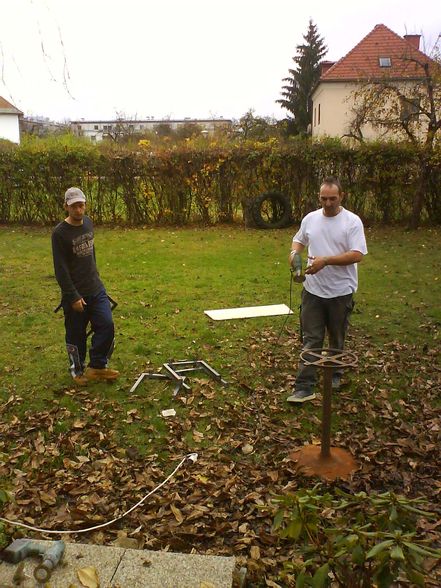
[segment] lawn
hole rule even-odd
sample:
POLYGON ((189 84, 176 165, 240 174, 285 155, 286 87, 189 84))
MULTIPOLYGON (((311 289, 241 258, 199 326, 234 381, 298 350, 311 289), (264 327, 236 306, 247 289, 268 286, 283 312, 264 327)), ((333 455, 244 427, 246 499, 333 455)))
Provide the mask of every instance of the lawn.
MULTIPOLYGON (((290 547, 270 533, 271 513, 261 509, 276 494, 311 482, 296 473, 289 457, 290 450, 319 438, 321 397, 301 409, 287 405, 285 399, 293 384, 300 347, 298 328, 299 285, 290 286, 287 258, 293 230, 257 231, 234 227, 167 229, 97 228, 95 238, 98 266, 110 294, 115 300, 116 346, 111 365, 122 372, 116 385, 98 384, 76 390, 67 371, 62 313, 53 312, 59 301, 59 291, 53 275, 49 229, 1 227, 0 236, 0 486, 14 493, 14 499, 5 510, 9 516, 56 528, 79 528, 107 520, 133 504, 165 477, 188 451, 198 451, 199 459, 123 521, 105 531, 75 536, 79 541, 112 542, 118 532, 133 532, 140 546, 206 553, 233 554, 246 561, 257 586, 265 577, 276 579, 282 561, 290 556, 290 547), (141 371, 157 371, 163 361, 204 358, 231 384, 227 389, 201 375, 191 379, 192 391, 173 397, 171 385, 144 380, 134 395, 128 392, 141 371), (290 302, 295 312, 282 331, 283 316, 212 323, 203 310, 290 302), (160 412, 175 407, 176 417, 164 418, 160 412)), ((359 355, 359 367, 346 377, 346 385, 334 400, 333 443, 351 449, 361 467, 347 489, 393 489, 412 496, 422 494, 435 504, 441 491, 439 430, 441 323, 441 230, 427 228, 411 233, 398 228, 367 229, 369 254, 359 266, 360 286, 347 347, 359 355)))

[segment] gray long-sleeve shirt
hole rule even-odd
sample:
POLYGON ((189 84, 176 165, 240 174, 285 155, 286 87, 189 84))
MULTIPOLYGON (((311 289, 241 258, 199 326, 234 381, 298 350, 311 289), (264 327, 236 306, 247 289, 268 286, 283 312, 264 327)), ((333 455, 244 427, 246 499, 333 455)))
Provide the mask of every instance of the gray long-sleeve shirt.
POLYGON ((93 225, 90 217, 84 216, 82 225, 71 225, 65 221, 58 224, 52 234, 52 247, 55 275, 62 292, 63 301, 72 303, 85 296, 97 294, 104 286, 100 279, 95 258, 93 225))

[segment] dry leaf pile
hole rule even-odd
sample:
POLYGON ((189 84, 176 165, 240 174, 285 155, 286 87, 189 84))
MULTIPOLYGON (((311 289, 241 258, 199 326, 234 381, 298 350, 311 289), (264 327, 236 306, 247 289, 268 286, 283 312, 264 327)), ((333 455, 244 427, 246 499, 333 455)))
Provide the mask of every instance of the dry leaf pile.
MULTIPOLYGON (((251 386, 242 375, 231 370, 227 377, 234 384, 225 390, 211 380, 192 381, 192 390, 187 396, 170 400, 178 414, 165 420, 168 431, 163 443, 170 460, 155 454, 144 456, 134 447, 117 444, 115 432, 121 419, 128 423, 138 419, 136 409, 127 412, 118 402, 95 397, 93 389, 55 391, 46 411, 28 412, 21 419, 16 416, 16 406, 26 404, 26 396, 14 393, 0 411, 0 479, 12 481, 14 500, 5 507, 3 516, 52 529, 82 528, 108 521, 129 508, 165 478, 183 456, 190 451, 199 451, 197 464, 187 463, 173 480, 122 521, 109 528, 84 535, 72 535, 71 540, 108 545, 125 537, 135 539, 139 548, 238 556, 240 564, 246 564, 256 585, 277 586, 277 574, 285 560, 292 556, 292 548, 271 533, 272 513, 267 507, 273 496, 314 482, 297 474, 288 453, 304 443, 316 442, 320 435, 320 396, 307 408, 290 407, 284 401, 294 382, 299 345, 298 339, 292 334, 275 347, 276 335, 266 331, 249 342, 250 359, 259 375, 259 386, 251 386), (73 416, 59 400, 64 393, 81 402, 81 414, 73 416), (64 429, 59 424, 68 422, 70 426, 64 429), (308 428, 303 424, 307 414, 308 428)), ((439 399, 441 384, 438 348, 418 349, 395 342, 377 349, 359 332, 348 341, 348 348, 360 356, 359 370, 350 375, 351 383, 335 396, 333 443, 350 449, 362 467, 350 482, 336 484, 350 490, 392 490, 412 496, 424 495, 436 510, 441 492, 441 444, 439 399)), ((440 526, 435 523, 425 529, 438 541, 440 526)), ((153 432, 149 422, 145 423, 146 435, 153 432)))

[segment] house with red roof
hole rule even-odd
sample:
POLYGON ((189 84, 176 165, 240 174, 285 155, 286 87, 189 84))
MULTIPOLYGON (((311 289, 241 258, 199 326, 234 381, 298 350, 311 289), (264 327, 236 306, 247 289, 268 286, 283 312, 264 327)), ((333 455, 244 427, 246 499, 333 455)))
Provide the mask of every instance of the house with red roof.
POLYGON ((0 95, 0 139, 6 139, 16 143, 20 143, 20 128, 19 121, 23 113, 12 104, 2 97, 0 95))
MULTIPOLYGON (((397 103, 394 111, 399 121, 400 117, 411 116, 418 119, 418 108, 419 100, 417 88, 421 88, 424 77, 424 63, 431 67, 438 67, 433 60, 420 50, 420 35, 405 35, 401 37, 383 24, 378 24, 347 54, 337 62, 322 62, 321 76, 312 93, 312 137, 317 138, 328 136, 333 137, 344 137, 353 136, 355 116, 360 115, 359 105, 361 88, 368 89, 374 92, 382 85, 387 84, 391 89, 399 87, 400 92, 389 92, 389 99, 396 99, 397 103)), ((363 124, 363 119, 357 130, 360 138, 366 139, 389 138, 400 138, 400 129, 391 125, 363 124)), ((424 125, 423 118, 415 123, 424 125)))

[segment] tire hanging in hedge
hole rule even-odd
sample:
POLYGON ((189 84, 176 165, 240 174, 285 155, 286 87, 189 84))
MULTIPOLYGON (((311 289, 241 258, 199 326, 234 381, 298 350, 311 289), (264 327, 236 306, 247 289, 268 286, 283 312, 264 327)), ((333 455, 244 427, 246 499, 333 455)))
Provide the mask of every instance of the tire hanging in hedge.
POLYGON ((257 227, 267 229, 274 229, 288 227, 292 222, 292 209, 290 199, 286 196, 279 192, 266 192, 256 197, 251 204, 251 214, 255 224, 257 227))

